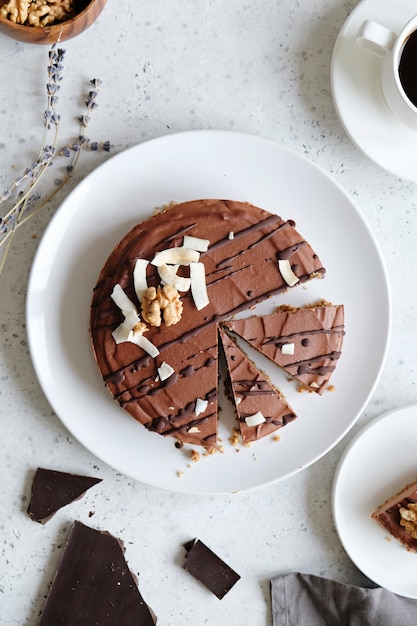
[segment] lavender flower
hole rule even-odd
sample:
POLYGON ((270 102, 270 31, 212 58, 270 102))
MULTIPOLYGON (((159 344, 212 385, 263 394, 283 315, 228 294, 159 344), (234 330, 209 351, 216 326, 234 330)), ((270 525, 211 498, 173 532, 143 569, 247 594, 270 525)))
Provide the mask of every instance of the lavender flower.
POLYGON ((85 129, 89 126, 91 112, 97 108, 97 99, 102 80, 92 79, 85 104, 86 110, 79 118, 80 130, 77 138, 61 148, 57 147, 59 129, 61 117, 57 110, 59 99, 60 84, 63 79, 63 62, 65 55, 65 50, 53 43, 48 54, 49 62, 47 66, 47 81, 46 86, 47 106, 43 116, 44 122, 44 132, 38 158, 18 176, 0 196, 0 205, 11 200, 12 205, 0 219, 0 253, 4 244, 6 245, 0 260, 0 275, 4 265, 6 254, 9 248, 12 237, 17 228, 23 224, 47 203, 61 189, 71 176, 83 149, 101 150, 108 152, 111 148, 110 142, 91 142, 85 135, 85 129), (66 166, 66 175, 49 195, 42 198, 36 187, 49 168, 59 157, 72 158, 72 162, 66 166))

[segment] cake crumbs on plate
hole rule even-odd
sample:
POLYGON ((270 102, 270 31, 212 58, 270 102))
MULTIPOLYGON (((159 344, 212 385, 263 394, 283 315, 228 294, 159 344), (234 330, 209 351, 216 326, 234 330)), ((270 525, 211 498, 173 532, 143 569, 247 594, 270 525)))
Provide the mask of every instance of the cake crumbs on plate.
POLYGON ((235 447, 240 443, 239 431, 237 429, 233 429, 233 431, 231 436, 229 439, 230 443, 235 447))
POLYGON ((199 452, 194 449, 193 448, 190 452, 191 459, 193 463, 195 463, 200 460, 201 456, 199 452))

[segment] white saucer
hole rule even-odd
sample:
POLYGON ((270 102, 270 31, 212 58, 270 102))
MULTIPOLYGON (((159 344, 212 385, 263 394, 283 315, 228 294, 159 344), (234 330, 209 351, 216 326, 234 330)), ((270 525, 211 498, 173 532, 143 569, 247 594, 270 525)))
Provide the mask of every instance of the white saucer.
POLYGON ((347 133, 355 144, 373 161, 398 177, 417 182, 417 132, 410 129, 392 114, 385 102, 380 83, 380 71, 381 59, 359 47, 355 42, 357 31, 364 20, 371 19, 381 23, 395 32, 399 32, 402 27, 417 11, 415 0, 362 0, 349 16, 340 32, 336 42, 332 58, 331 77, 333 97, 337 113, 347 133))
POLYGON ((370 516, 379 505, 417 479, 416 443, 417 439, 417 405, 411 405, 400 409, 394 410, 372 421, 359 432, 346 449, 340 461, 334 477, 332 498, 334 522, 340 539, 349 557, 365 575, 379 585, 399 595, 417 599, 417 556, 415 552, 408 551, 399 541, 395 539, 370 516))

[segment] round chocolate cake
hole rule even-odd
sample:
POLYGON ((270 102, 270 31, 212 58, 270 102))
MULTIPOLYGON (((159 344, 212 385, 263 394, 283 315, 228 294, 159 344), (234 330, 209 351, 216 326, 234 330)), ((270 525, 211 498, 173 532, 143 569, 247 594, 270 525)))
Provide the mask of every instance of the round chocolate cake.
POLYGON ((162 435, 174 436, 177 440, 210 448, 216 445, 218 412, 217 401, 218 373, 218 324, 229 317, 297 284, 324 275, 325 271, 319 258, 310 245, 295 228, 295 223, 247 203, 226 200, 206 199, 175 204, 165 208, 133 228, 115 247, 103 268, 94 291, 91 312, 91 337, 96 360, 106 386, 121 406, 148 429, 162 435))

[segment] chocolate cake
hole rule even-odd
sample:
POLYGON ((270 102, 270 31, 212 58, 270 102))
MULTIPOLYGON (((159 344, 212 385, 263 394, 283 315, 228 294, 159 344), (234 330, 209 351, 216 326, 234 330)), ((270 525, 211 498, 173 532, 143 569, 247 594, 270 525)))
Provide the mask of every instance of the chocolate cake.
POLYGON ((411 551, 417 552, 417 481, 406 486, 402 491, 391 497, 376 509, 372 515, 375 520, 393 536, 411 551))
POLYGON ((257 440, 281 428, 297 417, 279 390, 275 389, 271 384, 235 342, 224 330, 220 330, 220 336, 226 359, 231 392, 236 410, 239 427, 243 443, 246 443, 257 440))
POLYGON ((39 626, 50 626, 54 625, 71 626, 86 624, 137 626, 154 626, 157 620, 155 614, 145 602, 138 589, 136 581, 125 560, 123 543, 118 539, 107 532, 96 530, 76 521, 72 527, 55 575, 39 622, 39 626))
POLYGON ((38 468, 35 474, 32 484, 30 504, 27 511, 32 520, 44 524, 62 507, 82 497, 88 489, 100 482, 102 479, 87 476, 79 475, 42 468, 38 468))
POLYGON ((204 585, 221 600, 227 594, 240 578, 238 574, 199 539, 195 539, 183 545, 187 552, 185 557, 183 567, 187 571, 204 585))
POLYGON ((238 335, 286 371, 305 388, 321 395, 324 391, 335 368, 341 353, 344 335, 344 305, 333 305, 329 303, 321 302, 302 308, 282 307, 272 314, 264 316, 254 316, 244 319, 226 320, 224 326, 238 335))
POLYGON ((294 285, 325 274, 320 258, 296 229, 294 223, 247 203, 224 200, 196 200, 170 206, 137 225, 116 246, 102 269, 94 292, 91 311, 91 335, 96 360, 106 386, 121 406, 150 431, 176 437, 179 441, 211 447, 216 444, 217 422, 217 323, 273 295, 284 292, 294 285))

